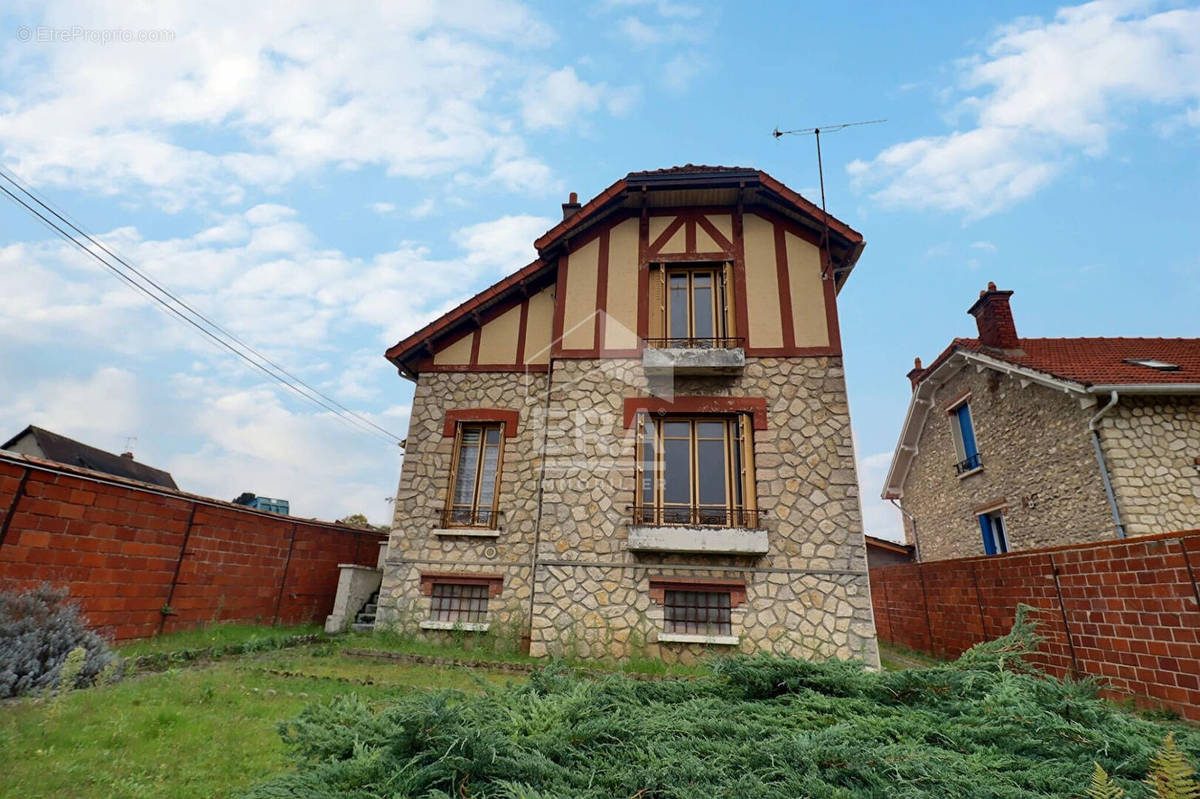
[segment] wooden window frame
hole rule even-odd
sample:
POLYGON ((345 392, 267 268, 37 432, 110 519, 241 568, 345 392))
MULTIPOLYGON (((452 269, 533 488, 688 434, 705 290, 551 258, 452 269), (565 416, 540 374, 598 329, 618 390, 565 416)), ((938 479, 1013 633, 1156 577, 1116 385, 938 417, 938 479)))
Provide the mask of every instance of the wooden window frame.
POLYGON ((650 526, 684 525, 689 526, 732 527, 757 526, 746 523, 745 519, 754 519, 757 511, 753 459, 753 418, 747 413, 721 414, 661 414, 639 413, 636 420, 635 463, 635 524, 650 526), (699 500, 698 443, 701 439, 696 426, 703 422, 723 422, 722 437, 724 454, 725 502, 720 511, 723 515, 722 521, 716 524, 705 520, 704 511, 717 511, 716 505, 700 505, 699 500), (665 426, 666 422, 686 422, 689 426, 689 503, 685 505, 663 502, 665 481, 664 454, 665 426), (646 443, 647 429, 651 424, 654 432, 653 455, 653 494, 649 502, 646 494, 646 443), (671 510, 687 512, 685 521, 680 514, 671 514, 671 510))
POLYGON ((506 422, 478 421, 460 421, 456 423, 447 492, 443 515, 443 527, 450 529, 496 529, 498 525, 500 490, 502 481, 506 422), (480 444, 476 467, 476 476, 470 512, 473 523, 464 524, 454 522, 454 515, 457 508, 466 507, 456 505, 454 496, 460 462, 460 453, 464 431, 473 428, 480 428, 480 444), (483 482, 482 478, 484 457, 487 449, 486 437, 489 430, 498 430, 497 459, 492 500, 487 524, 476 523, 480 511, 479 497, 483 482))
POLYGON ((729 341, 735 337, 735 330, 733 310, 734 305, 733 264, 727 261, 706 261, 702 262, 651 262, 650 338, 663 341, 695 339, 694 275, 704 273, 711 275, 713 342, 729 341), (669 329, 671 301, 670 276, 680 274, 687 275, 688 329, 686 336, 672 336, 669 329))

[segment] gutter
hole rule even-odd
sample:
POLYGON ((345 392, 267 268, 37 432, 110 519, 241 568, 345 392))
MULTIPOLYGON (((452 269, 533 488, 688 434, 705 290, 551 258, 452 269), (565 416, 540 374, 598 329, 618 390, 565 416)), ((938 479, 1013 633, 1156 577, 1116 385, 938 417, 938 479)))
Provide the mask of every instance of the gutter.
POLYGON ((1124 539, 1126 534, 1112 487, 1109 472, 1103 452, 1097 424, 1104 416, 1116 406, 1119 400, 1119 392, 1115 389, 1110 389, 1110 399, 1107 405, 1101 408, 1088 422, 1088 426, 1092 439, 1104 487, 1116 527, 1118 538, 1124 539))

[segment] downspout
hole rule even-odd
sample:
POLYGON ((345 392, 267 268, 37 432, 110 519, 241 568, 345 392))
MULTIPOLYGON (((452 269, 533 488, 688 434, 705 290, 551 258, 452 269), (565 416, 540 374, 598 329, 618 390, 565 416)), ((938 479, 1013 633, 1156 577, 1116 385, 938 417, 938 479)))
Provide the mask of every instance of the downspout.
POLYGON ((1102 408, 1090 419, 1088 426, 1092 439, 1104 487, 1116 527, 1118 537, 1122 539, 1127 536, 1121 519, 1119 509, 1112 487, 1109 472, 1103 452, 1097 424, 1109 411, 1117 405, 1119 398, 1117 390, 1112 390, 1108 404, 1102 408))
POLYGON ((545 398, 543 412, 543 433, 542 437, 534 539, 530 563, 530 576, 529 617, 527 631, 522 637, 522 649, 524 654, 529 654, 532 637, 536 591, 536 572, 540 542, 540 534, 543 512, 544 483, 546 474, 546 455, 548 447, 548 434, 554 357, 548 357, 545 398))
POLYGON ((921 562, 921 552, 917 528, 917 522, 915 516, 903 508, 895 498, 889 498, 889 502, 910 522, 912 534, 914 550, 914 557, 916 562, 921 562))

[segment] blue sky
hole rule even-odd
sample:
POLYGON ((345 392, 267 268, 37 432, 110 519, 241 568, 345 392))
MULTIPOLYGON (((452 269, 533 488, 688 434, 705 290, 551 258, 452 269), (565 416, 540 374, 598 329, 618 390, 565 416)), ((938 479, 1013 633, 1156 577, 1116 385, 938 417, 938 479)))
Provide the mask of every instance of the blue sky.
MULTIPOLYGON (((120 253, 280 363, 389 430, 405 433, 412 390, 381 357, 386 346, 532 258, 532 240, 552 223, 569 190, 589 198, 626 172, 692 162, 760 167, 816 201, 817 176, 811 137, 771 138, 770 130, 878 118, 888 122, 829 135, 823 140, 829 210, 864 233, 868 247, 839 302, 868 533, 895 537, 899 521, 876 497, 908 401, 907 369, 975 328, 965 310, 989 279, 1010 290, 1020 335, 1200 336, 1200 7, 1174 3, 1104 2, 1073 6, 1026 2, 894 4, 649 2, 610 0, 577 12, 564 3, 403 3, 391 9, 313 3, 159 3, 138 12, 123 2, 9 4, 0 15, 0 160, 120 253)), ((131 436, 139 459, 172 471, 183 488, 228 499, 245 490, 291 499, 294 513, 330 518, 360 511, 383 523, 399 473, 400 451, 296 399, 194 334, 6 202, 0 209, 0 438, 32 422, 119 452, 131 436)))

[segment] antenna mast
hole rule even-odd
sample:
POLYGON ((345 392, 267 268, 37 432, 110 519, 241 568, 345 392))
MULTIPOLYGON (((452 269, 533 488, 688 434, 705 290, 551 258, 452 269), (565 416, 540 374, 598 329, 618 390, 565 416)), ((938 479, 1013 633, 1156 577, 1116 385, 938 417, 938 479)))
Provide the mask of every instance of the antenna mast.
POLYGON ((828 218, 824 183, 823 178, 823 166, 820 139, 822 132, 829 133, 837 132, 850 127, 886 123, 886 119, 842 123, 820 127, 780 130, 777 126, 772 132, 772 136, 777 140, 786 135, 813 135, 815 139, 818 166, 823 228, 820 246, 824 251, 827 265, 822 274, 822 279, 829 279, 833 278, 832 261, 828 239, 828 218))

